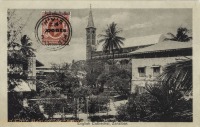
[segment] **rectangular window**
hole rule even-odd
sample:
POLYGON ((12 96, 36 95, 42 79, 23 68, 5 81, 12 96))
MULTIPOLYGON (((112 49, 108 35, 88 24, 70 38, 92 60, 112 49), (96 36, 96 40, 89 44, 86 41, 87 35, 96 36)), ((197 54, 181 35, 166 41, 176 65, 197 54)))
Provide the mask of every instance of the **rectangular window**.
POLYGON ((145 67, 139 67, 138 69, 139 77, 145 77, 146 73, 145 71, 145 67))
POLYGON ((156 77, 160 74, 160 67, 153 67, 153 76, 156 77))

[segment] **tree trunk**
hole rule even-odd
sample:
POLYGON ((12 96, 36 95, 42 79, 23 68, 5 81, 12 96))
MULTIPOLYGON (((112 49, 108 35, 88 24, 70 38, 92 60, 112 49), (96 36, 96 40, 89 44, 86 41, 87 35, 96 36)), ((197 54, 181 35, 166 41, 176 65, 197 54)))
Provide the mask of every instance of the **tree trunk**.
POLYGON ((114 67, 114 50, 112 50, 113 60, 112 64, 113 64, 114 67))

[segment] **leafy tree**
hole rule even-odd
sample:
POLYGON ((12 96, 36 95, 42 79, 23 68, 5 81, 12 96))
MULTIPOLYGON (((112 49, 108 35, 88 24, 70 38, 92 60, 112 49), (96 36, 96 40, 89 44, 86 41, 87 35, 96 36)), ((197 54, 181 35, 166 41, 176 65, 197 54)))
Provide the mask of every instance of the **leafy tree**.
POLYGON ((170 38, 166 38, 163 40, 170 40, 183 42, 187 42, 191 40, 192 40, 192 38, 189 34, 191 31, 184 27, 179 27, 177 30, 177 34, 175 35, 171 33, 167 33, 167 35, 170 35, 170 38))
POLYGON ((91 91, 89 87, 87 86, 82 86, 75 88, 73 91, 74 94, 73 94, 75 98, 79 98, 83 97, 84 98, 90 95, 91 93, 91 91))
POLYGON ((73 60, 71 66, 71 70, 73 74, 74 72, 74 75, 77 75, 78 71, 86 71, 86 62, 81 60, 77 61, 73 60))
POLYGON ((151 107, 150 108, 151 104, 152 103, 154 102, 154 98, 152 98, 152 96, 146 93, 142 94, 140 94, 140 95, 136 93, 136 94, 130 96, 128 102, 126 104, 120 105, 117 109, 117 117, 116 117, 118 121, 127 121, 131 122, 138 121, 136 122, 141 121, 146 121, 145 116, 146 118, 149 114, 151 107))
POLYGON ((106 85, 109 89, 114 89, 112 90, 118 91, 116 92, 120 95, 123 95, 128 96, 129 94, 130 88, 131 76, 131 72, 128 71, 123 69, 120 69, 114 66, 112 66, 111 71, 104 73, 103 73, 100 75, 99 76, 97 82, 100 86, 100 88, 102 88, 106 85))
POLYGON ((111 23, 105 31, 105 34, 101 34, 98 36, 103 38, 99 40, 99 43, 103 43, 101 42, 105 43, 103 45, 103 50, 105 53, 110 52, 108 53, 112 53, 113 59, 113 65, 114 63, 114 54, 116 50, 120 50, 121 49, 121 45, 123 45, 123 41, 126 39, 117 35, 121 32, 122 32, 122 30, 118 28, 117 29, 117 24, 113 22, 114 23, 111 23))
POLYGON ((52 85, 48 85, 48 87, 46 87, 40 90, 41 95, 39 96, 42 97, 48 98, 51 97, 60 97, 60 93, 61 89, 62 88, 58 87, 52 85))
POLYGON ((92 61, 87 61, 86 68, 86 73, 87 71, 86 77, 87 85, 92 88, 97 88, 96 83, 98 77, 104 70, 104 62, 100 60, 94 60, 96 61, 90 60, 92 61))
POLYGON ((107 104, 109 103, 109 98, 106 96, 102 96, 98 95, 100 96, 93 96, 89 98, 88 106, 89 104, 88 108, 88 112, 91 114, 94 114, 100 111, 107 111, 105 110, 109 111, 108 110, 107 104))
POLYGON ((75 73, 71 73, 71 65, 67 63, 63 63, 65 64, 52 64, 52 69, 56 72, 54 73, 48 74, 45 81, 38 81, 38 90, 40 90, 40 98, 48 98, 50 99, 48 103, 44 103, 44 107, 46 110, 47 108, 46 113, 48 113, 49 117, 53 117, 54 113, 59 112, 68 112, 72 113, 72 111, 74 111, 77 117, 77 109, 73 107, 77 107, 76 97, 77 98, 78 98, 83 95, 87 96, 85 95, 87 94, 82 92, 89 90, 79 86, 79 80, 76 75, 73 74, 75 73), (55 102, 54 98, 61 98, 56 101, 55 102))
POLYGON ((30 18, 32 14, 32 11, 29 15, 28 18, 24 21, 22 21, 22 17, 17 16, 16 11, 15 9, 8 9, 7 16, 8 29, 7 34, 8 45, 8 49, 12 48, 13 51, 16 47, 21 47, 21 45, 19 43, 21 38, 23 38, 22 35, 23 34, 22 31, 23 29, 26 25, 30 18))
POLYGON ((106 85, 111 89, 115 89, 113 90, 118 91, 116 92, 120 95, 128 96, 129 95, 130 87, 130 79, 124 79, 117 76, 112 77, 110 80, 109 79, 106 83, 106 85))
POLYGON ((77 88, 79 86, 79 82, 78 78, 71 74, 70 71, 69 66, 66 62, 66 64, 64 64, 64 66, 53 64, 52 67, 54 70, 56 72, 47 76, 47 84, 52 85, 52 86, 61 88, 61 93, 65 93, 69 96, 70 94, 70 97, 73 92, 73 89, 77 88))

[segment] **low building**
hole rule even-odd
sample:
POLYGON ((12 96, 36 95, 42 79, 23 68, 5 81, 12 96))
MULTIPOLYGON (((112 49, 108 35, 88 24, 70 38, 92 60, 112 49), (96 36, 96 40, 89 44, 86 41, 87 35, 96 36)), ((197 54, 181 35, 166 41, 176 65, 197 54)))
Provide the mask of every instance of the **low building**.
POLYGON ((142 94, 145 90, 144 88, 146 83, 153 83, 158 80, 157 79, 156 77, 161 73, 163 69, 168 63, 172 63, 182 59, 187 59, 186 57, 192 58, 192 42, 184 42, 168 41, 164 41, 155 44, 151 46, 134 51, 128 54, 132 57, 132 81, 131 92, 134 93, 138 90, 137 92, 142 94))
POLYGON ((8 85, 8 118, 9 120, 14 119, 16 115, 18 115, 21 110, 22 112, 24 108, 28 108, 27 98, 32 98, 32 97, 36 91, 36 67, 43 66, 43 64, 37 60, 35 55, 27 56, 26 56, 19 50, 8 50, 7 55, 8 61, 7 65, 8 85))
POLYGON ((18 50, 9 50, 8 53, 8 67, 7 65, 8 80, 9 86, 12 86, 12 81, 14 82, 16 79, 18 82, 18 83, 14 88, 14 86, 7 91, 11 92, 13 91, 18 92, 35 91, 36 91, 36 67, 43 66, 43 64, 37 60, 35 55, 31 56, 25 56, 18 50))
POLYGON ((55 72, 56 71, 52 68, 50 67, 46 67, 42 66, 44 67, 37 67, 36 70, 36 78, 39 79, 46 79, 46 76, 50 74, 54 74, 55 72))

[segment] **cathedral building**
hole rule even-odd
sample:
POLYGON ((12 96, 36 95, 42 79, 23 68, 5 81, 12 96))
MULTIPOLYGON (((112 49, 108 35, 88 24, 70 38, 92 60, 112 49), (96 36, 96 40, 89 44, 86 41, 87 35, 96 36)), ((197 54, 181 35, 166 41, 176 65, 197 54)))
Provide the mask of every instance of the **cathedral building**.
MULTIPOLYGON (((147 47, 152 45, 158 42, 159 38, 160 38, 160 34, 156 35, 152 35, 143 37, 137 37, 126 39, 128 40, 124 42, 124 46, 121 47, 123 48, 119 50, 121 51, 116 51, 116 53, 114 55, 115 61, 117 66, 124 69, 131 71, 131 62, 132 64, 131 58, 129 53, 139 49, 147 47)), ((113 57, 112 53, 106 53, 102 51, 103 46, 97 43, 98 42, 96 36, 97 35, 96 32, 97 29, 94 24, 93 16, 91 6, 90 8, 88 20, 88 23, 86 29, 86 60, 106 60, 113 59, 113 57)), ((112 64, 108 62, 106 63, 105 64, 105 70, 108 71, 111 65, 112 64)))
MULTIPOLYGON (((97 28, 95 27, 93 18, 91 6, 90 8, 88 20, 88 23, 86 29, 86 60, 96 59, 94 60, 102 59, 106 60, 111 59, 113 58, 112 54, 108 53, 104 53, 102 50, 102 45, 97 44, 96 35, 96 30, 97 28)), ((144 48, 152 45, 156 43, 157 42, 160 37, 160 33, 159 35, 153 35, 142 37, 137 37, 126 39, 128 40, 124 42, 124 45, 120 51, 116 52, 114 56, 116 60, 122 60, 126 59, 129 60, 130 56, 129 57, 129 53, 139 49, 142 48, 144 48), (135 43, 135 41, 138 41, 138 43, 135 43), (157 40, 155 40, 156 38, 157 40)))
MULTIPOLYGON (((166 34, 161 35, 161 34, 157 35, 153 35, 141 37, 135 37, 131 39, 126 39, 128 40, 124 42, 125 47, 124 45, 119 53, 114 53, 114 57, 117 62, 116 64, 120 67, 128 70, 132 72, 131 93, 133 93, 137 92, 141 93, 145 92, 145 84, 153 83, 157 82, 157 76, 160 74, 167 64, 176 62, 176 61, 185 59, 187 58, 192 59, 192 41, 187 42, 169 41, 165 41, 166 38, 168 38, 166 34)), ((86 28, 87 43, 86 48, 86 56, 87 60, 106 60, 113 59, 113 55, 109 53, 107 54, 102 51, 102 45, 97 45, 96 42, 96 29, 98 28, 95 28, 91 8, 90 9, 88 23, 87 27, 86 28)), ((110 70, 106 62, 105 66, 105 70, 110 70)))

